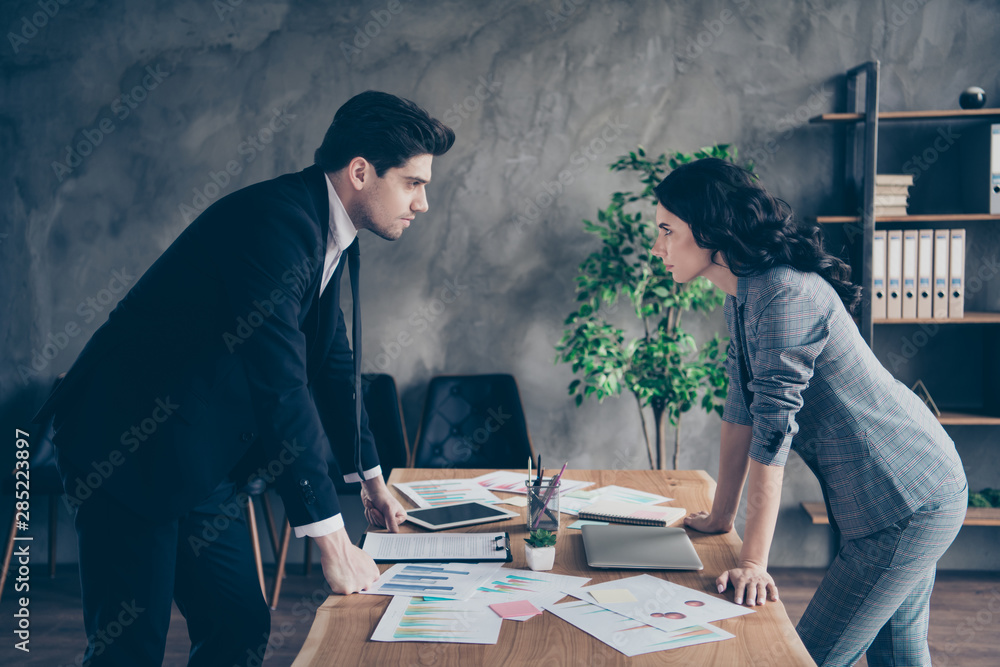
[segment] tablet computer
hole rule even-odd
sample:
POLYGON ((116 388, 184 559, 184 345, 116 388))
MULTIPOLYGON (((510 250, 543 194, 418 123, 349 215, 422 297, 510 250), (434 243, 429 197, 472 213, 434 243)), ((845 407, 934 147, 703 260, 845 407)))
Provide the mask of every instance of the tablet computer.
POLYGON ((448 505, 443 505, 430 508, 407 510, 407 520, 415 524, 431 530, 441 530, 476 524, 498 521, 520 516, 518 512, 506 510, 481 501, 471 501, 448 505))

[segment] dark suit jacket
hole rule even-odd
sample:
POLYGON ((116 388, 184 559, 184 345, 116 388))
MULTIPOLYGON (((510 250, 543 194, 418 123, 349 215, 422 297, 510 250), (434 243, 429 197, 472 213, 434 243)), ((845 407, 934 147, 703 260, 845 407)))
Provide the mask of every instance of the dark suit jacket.
MULTIPOLYGON (((36 417, 39 421, 54 412, 58 452, 82 474, 66 482, 71 499, 81 501, 99 488, 142 515, 156 519, 176 517, 202 500, 229 475, 244 483, 253 471, 274 479, 293 526, 326 519, 340 511, 325 456, 331 447, 344 474, 356 472, 353 360, 339 303, 341 273, 358 241, 346 250, 328 287, 319 298, 329 221, 329 203, 324 174, 318 165, 237 191, 210 206, 169 247, 114 309, 36 417)), ((365 413, 360 448, 361 470, 379 465, 365 413)))

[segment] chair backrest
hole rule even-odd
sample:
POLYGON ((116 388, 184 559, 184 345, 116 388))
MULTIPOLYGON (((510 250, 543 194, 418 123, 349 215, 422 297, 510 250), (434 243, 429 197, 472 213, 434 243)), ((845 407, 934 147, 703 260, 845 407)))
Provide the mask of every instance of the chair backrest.
POLYGON ((432 378, 428 388, 412 460, 413 467, 496 468, 524 468, 532 454, 532 448, 517 384, 513 376, 506 374, 439 376, 432 378))
MULTIPOLYGON (((409 455, 409 448, 396 385, 392 376, 385 374, 362 374, 362 394, 369 421, 369 426, 375 441, 383 476, 387 480, 393 468, 407 466, 409 455)), ((358 493, 360 488, 359 483, 347 484, 336 474, 332 477, 339 493, 358 493)))

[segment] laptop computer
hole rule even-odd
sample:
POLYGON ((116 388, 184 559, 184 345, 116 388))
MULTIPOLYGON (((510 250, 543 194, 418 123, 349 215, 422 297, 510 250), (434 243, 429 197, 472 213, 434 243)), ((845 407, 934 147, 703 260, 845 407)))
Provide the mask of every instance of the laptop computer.
POLYGON ((684 529, 677 527, 659 527, 610 524, 606 525, 583 525, 582 533, 588 565, 597 568, 616 568, 702 570, 703 565, 684 529))

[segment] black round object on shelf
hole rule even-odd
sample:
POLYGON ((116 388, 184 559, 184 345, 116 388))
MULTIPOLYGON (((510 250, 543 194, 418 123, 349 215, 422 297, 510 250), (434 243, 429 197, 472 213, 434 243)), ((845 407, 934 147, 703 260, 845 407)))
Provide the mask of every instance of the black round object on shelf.
POLYGON ((984 107, 986 103, 986 93, 984 89, 976 86, 972 86, 964 90, 960 95, 959 102, 962 109, 978 109, 984 107))

